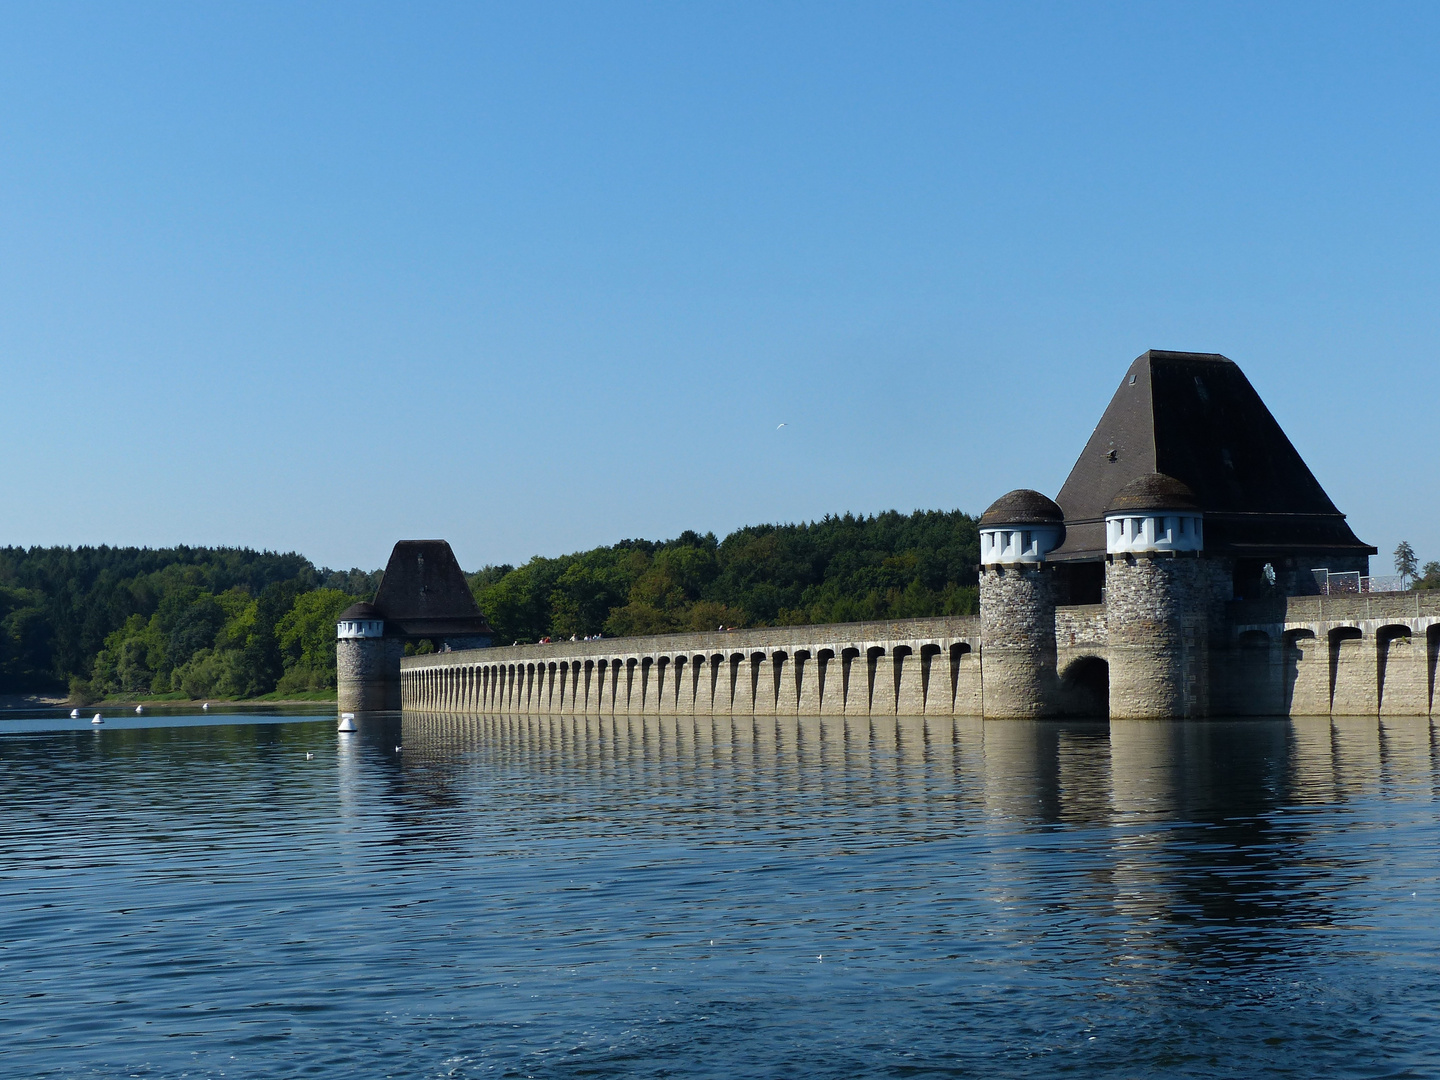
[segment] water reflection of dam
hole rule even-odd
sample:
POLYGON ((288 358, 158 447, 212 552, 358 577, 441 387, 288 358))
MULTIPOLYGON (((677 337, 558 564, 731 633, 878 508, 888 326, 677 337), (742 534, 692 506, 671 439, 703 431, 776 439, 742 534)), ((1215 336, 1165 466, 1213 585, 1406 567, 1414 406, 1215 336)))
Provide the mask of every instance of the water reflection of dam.
MULTIPOLYGON (((937 874, 955 857, 983 867, 986 894, 997 907, 996 935, 1009 933, 1001 913, 1016 901, 1050 904, 1108 936, 1118 958, 1143 954, 1150 959, 1115 976, 1166 991, 1155 957, 1204 952, 1206 963, 1266 965, 1309 935, 1332 933, 1347 885, 1373 872, 1346 835, 1354 805, 1384 799, 1433 803, 1440 755, 1428 720, 1363 718, 1111 723, 992 721, 930 717, 538 716, 462 715, 406 712, 400 722, 405 751, 395 763, 415 810, 446 805, 455 823, 474 819, 463 810, 517 799, 543 803, 555 828, 600 829, 640 813, 658 844, 706 837, 719 825, 769 831, 779 842, 815 845, 840 857, 854 845, 893 844, 897 858, 939 859, 937 874), (1056 866, 1053 880, 1036 880, 1033 866, 1040 851, 1056 866)), ((425 826, 406 818, 411 835, 424 835, 425 826)))
POLYGON ((1203 818, 1210 814, 1257 817, 1283 805, 1324 805, 1398 785, 1429 796, 1440 759, 1430 721, 1424 718, 1339 717, 1168 723, 1114 720, 1107 724, 1059 721, 983 721, 976 718, 914 717, 634 716, 493 715, 405 712, 397 723, 407 763, 449 768, 473 763, 543 769, 551 773, 627 770, 626 777, 652 779, 662 788, 711 787, 719 776, 761 777, 781 791, 831 790, 839 784, 865 798, 905 802, 909 794, 942 800, 951 806, 1028 821, 1108 823, 1203 818))

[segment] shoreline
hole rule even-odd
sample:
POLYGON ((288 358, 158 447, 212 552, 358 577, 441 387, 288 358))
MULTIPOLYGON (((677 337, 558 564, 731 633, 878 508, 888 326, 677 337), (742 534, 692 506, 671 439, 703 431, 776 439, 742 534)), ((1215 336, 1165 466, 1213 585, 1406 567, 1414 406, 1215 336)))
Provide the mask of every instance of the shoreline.
POLYGON ((241 699, 216 698, 194 699, 163 697, 141 697, 109 698, 82 704, 75 702, 67 696, 40 694, 0 694, 0 713, 22 710, 72 708, 89 709, 106 709, 127 708, 131 710, 138 706, 161 708, 199 708, 207 702, 212 706, 247 706, 251 705, 286 706, 337 704, 337 696, 301 698, 265 696, 241 699))

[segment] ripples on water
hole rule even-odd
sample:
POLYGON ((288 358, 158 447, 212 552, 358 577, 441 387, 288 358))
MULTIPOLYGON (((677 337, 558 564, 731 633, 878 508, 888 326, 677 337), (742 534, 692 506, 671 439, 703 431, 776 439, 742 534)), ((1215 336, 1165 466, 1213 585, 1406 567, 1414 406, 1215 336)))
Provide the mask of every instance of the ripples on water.
POLYGON ((93 731, 21 731, 70 723, 0 725, 0 965, 0 1073, 18 1076, 1054 1076, 1428 1076, 1440 1073, 1435 740, 1427 720, 1316 720, 1094 725, 961 721, 445 719, 369 717, 358 736, 337 737, 333 718, 152 719, 93 731))

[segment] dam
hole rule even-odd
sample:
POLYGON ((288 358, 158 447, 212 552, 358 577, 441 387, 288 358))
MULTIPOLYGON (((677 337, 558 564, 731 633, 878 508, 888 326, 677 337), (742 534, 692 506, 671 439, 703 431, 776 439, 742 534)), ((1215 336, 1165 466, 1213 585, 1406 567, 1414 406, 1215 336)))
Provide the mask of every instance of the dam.
POLYGON ((1358 539, 1237 365, 1223 355, 1150 351, 1133 361, 1056 498, 1025 488, 1000 496, 980 518, 979 615, 490 647, 491 632, 443 540, 399 543, 375 601, 342 613, 338 629, 341 707, 455 713, 610 715, 976 716, 992 719, 1079 717, 1149 719, 1279 715, 1433 715, 1440 636, 1440 594, 1392 591, 1368 574, 1375 548, 1358 539), (403 643, 424 638, 440 651, 402 657, 403 643))
MULTIPOLYGON (((401 662, 404 707, 434 713, 607 716, 737 715, 796 716, 981 716, 985 714, 979 618, 924 619, 529 645, 408 657, 401 662)), ((1211 657, 1214 713, 1234 716, 1430 715, 1434 712, 1437 657, 1440 653, 1440 592, 1287 598, 1278 603, 1236 601, 1229 608, 1231 636, 1211 657)), ((1058 651, 1061 685, 1071 696, 1068 716, 1106 715, 1104 686, 1086 682, 1086 673, 1108 664, 1104 611, 1087 606, 1056 610, 1065 638, 1058 651)))

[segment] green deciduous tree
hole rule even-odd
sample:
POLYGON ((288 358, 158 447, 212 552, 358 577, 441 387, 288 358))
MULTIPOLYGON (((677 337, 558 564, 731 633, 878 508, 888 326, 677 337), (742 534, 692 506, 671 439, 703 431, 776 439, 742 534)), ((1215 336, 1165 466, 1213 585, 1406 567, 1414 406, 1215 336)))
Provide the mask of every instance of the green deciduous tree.
POLYGON ((354 601, 353 597, 337 589, 319 589, 299 596, 290 609, 276 622, 276 632, 285 670, 276 687, 282 692, 298 692, 331 689, 335 688, 336 670, 336 624, 339 614, 354 601))

